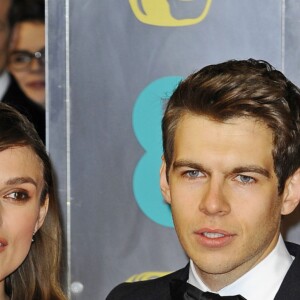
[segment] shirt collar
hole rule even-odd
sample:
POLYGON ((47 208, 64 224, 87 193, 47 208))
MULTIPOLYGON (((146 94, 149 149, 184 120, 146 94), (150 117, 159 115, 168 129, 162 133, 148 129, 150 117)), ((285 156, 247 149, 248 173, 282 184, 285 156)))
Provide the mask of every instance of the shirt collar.
MULTIPOLYGON (((281 236, 280 235, 277 244, 270 254, 267 257, 237 280, 219 291, 217 292, 222 296, 227 296, 239 294, 246 298, 248 300, 255 300, 260 299, 269 300, 273 300, 285 276, 293 261, 293 257, 289 253, 281 236)), ((190 262, 189 277, 188 282, 198 288, 204 291, 211 291, 204 283, 196 272, 194 263, 191 259, 190 262)))
POLYGON ((2 74, 1 72, 0 79, 0 99, 2 99, 5 93, 6 92, 10 82, 10 80, 9 76, 7 72, 3 72, 2 74))

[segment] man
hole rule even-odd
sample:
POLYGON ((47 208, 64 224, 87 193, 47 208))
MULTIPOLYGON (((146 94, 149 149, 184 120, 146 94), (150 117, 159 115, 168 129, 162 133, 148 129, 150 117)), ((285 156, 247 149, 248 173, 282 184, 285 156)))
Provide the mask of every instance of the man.
POLYGON ((107 300, 202 299, 237 299, 260 300, 298 299, 300 294, 300 246, 290 243, 284 243, 280 234, 280 226, 282 215, 288 215, 298 206, 300 195, 300 90, 265 61, 251 60, 245 61, 231 61, 206 67, 181 82, 169 100, 162 122, 164 155, 161 170, 161 188, 164 198, 171 206, 175 228, 180 242, 190 259, 188 266, 174 273, 151 281, 121 284, 110 293, 107 300))
POLYGON ((39 135, 44 142, 45 140, 45 110, 36 104, 27 97, 20 88, 13 76, 9 75, 5 69, 7 63, 11 33, 12 29, 16 22, 15 15, 18 14, 20 3, 15 0, 1 0, 0 3, 0 100, 5 103, 15 108, 29 119, 34 125, 39 135))

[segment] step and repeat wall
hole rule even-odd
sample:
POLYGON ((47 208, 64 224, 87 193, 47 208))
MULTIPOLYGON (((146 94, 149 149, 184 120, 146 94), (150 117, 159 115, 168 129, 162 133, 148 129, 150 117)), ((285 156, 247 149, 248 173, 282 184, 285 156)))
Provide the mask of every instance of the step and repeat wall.
MULTIPOLYGON (((300 6, 297 0, 128 0, 84 0, 47 1, 48 68, 47 72, 48 92, 47 121, 48 133, 47 144, 55 167, 64 222, 65 238, 65 255, 68 266, 67 283, 71 299, 104 299, 110 290, 119 282, 149 279, 175 270, 186 264, 187 259, 179 244, 174 230, 169 208, 161 196, 159 185, 159 173, 162 151, 160 124, 165 102, 179 81, 190 73, 206 65, 233 59, 253 58, 267 60, 278 69, 284 71, 295 83, 300 84, 299 27, 300 6)), ((291 241, 300 242, 298 221, 300 217, 298 210, 283 227, 284 236, 291 241)))

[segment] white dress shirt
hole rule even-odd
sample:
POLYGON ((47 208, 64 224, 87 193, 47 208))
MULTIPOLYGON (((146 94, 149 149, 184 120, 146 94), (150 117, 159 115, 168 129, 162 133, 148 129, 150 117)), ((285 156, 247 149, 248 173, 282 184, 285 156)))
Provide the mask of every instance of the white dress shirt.
POLYGON ((7 72, 5 71, 3 71, 0 76, 0 100, 2 99, 7 90, 10 83, 10 78, 7 72))
MULTIPOLYGON (((281 236, 280 236, 276 246, 268 256, 258 264, 234 282, 218 291, 221 296, 227 296, 239 294, 248 300, 273 300, 280 287, 285 276, 293 261, 294 257, 290 255, 281 236)), ((190 266, 188 283, 189 283, 202 290, 212 292, 204 283, 196 272, 194 263, 190 259, 190 266)))

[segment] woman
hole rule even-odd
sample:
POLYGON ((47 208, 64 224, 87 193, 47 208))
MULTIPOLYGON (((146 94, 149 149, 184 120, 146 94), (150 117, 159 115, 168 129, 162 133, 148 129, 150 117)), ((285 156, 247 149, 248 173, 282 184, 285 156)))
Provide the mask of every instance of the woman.
POLYGON ((45 300, 66 299, 60 286, 61 236, 61 229, 59 219, 59 208, 54 192, 51 164, 43 144, 29 121, 14 109, 0 102, 0 299, 23 300, 45 300))
POLYGON ((10 47, 10 52, 8 66, 9 72, 14 76, 22 90, 28 98, 44 108, 45 106, 45 6, 43 0, 15 0, 10 15, 10 25, 12 29, 12 41, 10 47))

